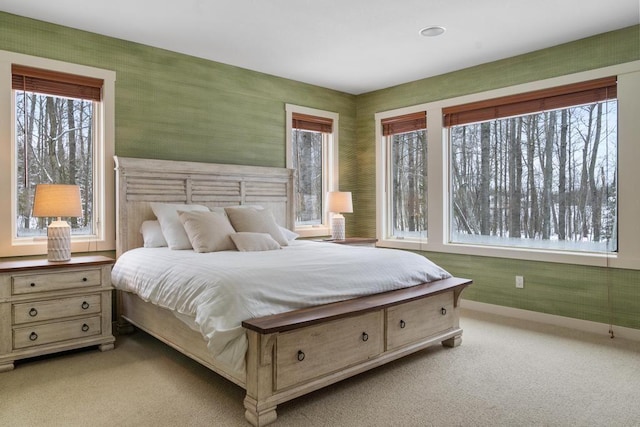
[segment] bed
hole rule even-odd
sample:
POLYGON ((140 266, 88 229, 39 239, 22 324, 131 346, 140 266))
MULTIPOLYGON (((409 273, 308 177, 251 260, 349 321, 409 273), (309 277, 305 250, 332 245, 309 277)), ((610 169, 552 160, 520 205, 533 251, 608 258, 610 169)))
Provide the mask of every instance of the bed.
MULTIPOLYGON (((221 264, 232 270, 233 263, 279 265, 280 259, 298 256, 308 260, 310 251, 317 252, 319 262, 322 253, 340 251, 339 258, 347 260, 352 251, 374 251, 353 256, 378 255, 381 271, 358 280, 374 286, 366 295, 358 290, 357 282, 347 278, 348 260, 340 271, 339 261, 325 268, 333 279, 322 279, 331 284, 331 295, 323 296, 314 293, 321 285, 297 288, 287 285, 290 294, 302 293, 300 306, 290 302, 283 306, 254 309, 242 301, 234 311, 238 325, 227 328, 218 323, 210 334, 203 327, 203 322, 167 304, 159 304, 146 292, 120 285, 117 294, 118 330, 124 334, 133 324, 245 389, 245 418, 256 427, 275 422, 277 405, 320 388, 436 344, 453 347, 461 343, 462 330, 459 325, 458 303, 461 293, 471 280, 443 275, 437 268, 424 279, 411 277, 417 284, 387 282, 404 281, 404 276, 394 276, 395 255, 398 251, 369 248, 349 248, 329 243, 293 241, 281 250, 262 254, 227 252, 212 254, 196 254, 193 250, 173 251, 167 248, 141 249, 143 241, 139 230, 144 222, 155 219, 151 206, 160 203, 205 206, 212 210, 233 206, 251 206, 269 211, 279 226, 292 230, 294 221, 293 191, 293 172, 289 169, 116 157, 117 207, 117 259, 114 281, 122 282, 118 262, 130 262, 133 278, 147 274, 150 265, 166 266, 172 258, 180 261, 175 264, 190 266, 194 258, 211 259, 207 264, 221 264), (233 336, 233 345, 211 343, 217 330, 233 336)), ((261 269, 240 280, 243 285, 264 274, 261 269)), ((175 269, 166 267, 160 274, 170 284, 177 279, 168 274, 175 269)), ((307 282, 303 266, 293 273, 307 282)), ((198 284, 214 273, 205 270, 198 284)), ((318 264, 312 264, 307 269, 318 270, 318 264)))

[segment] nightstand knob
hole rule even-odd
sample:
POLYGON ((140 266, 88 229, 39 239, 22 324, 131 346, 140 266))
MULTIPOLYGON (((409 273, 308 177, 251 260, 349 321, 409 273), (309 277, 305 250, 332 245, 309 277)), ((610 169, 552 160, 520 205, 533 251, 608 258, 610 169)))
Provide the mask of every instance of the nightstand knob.
POLYGON ((303 351, 299 350, 297 354, 297 360, 299 361, 303 361, 305 357, 305 353, 303 351))
POLYGON ((81 308, 85 310, 89 308, 90 306, 90 304, 88 302, 84 301, 81 306, 81 308))
POLYGON ((82 329, 83 332, 87 332, 90 328, 89 325, 85 324, 83 324, 81 329, 82 329))
POLYGON ((31 308, 29 311, 29 316, 34 317, 36 317, 38 314, 38 312, 36 308, 31 308))
POLYGON ((447 311, 446 308, 442 307, 441 309, 441 313, 442 315, 446 315, 447 311))
POLYGON ((36 332, 32 332, 29 337, 30 340, 32 341, 36 341, 38 338, 38 336, 36 332))
POLYGON ((88 279, 85 277, 83 277, 82 280, 84 282, 86 282, 88 279))
POLYGON ((400 320, 400 328, 402 328, 402 329, 406 327, 406 322, 404 320, 400 320))
POLYGON ((365 332, 363 332, 362 335, 362 339, 364 342, 368 341, 369 337, 367 333, 365 332))
POLYGON ((35 287, 37 285, 33 282, 31 283, 30 284, 31 287, 35 287))

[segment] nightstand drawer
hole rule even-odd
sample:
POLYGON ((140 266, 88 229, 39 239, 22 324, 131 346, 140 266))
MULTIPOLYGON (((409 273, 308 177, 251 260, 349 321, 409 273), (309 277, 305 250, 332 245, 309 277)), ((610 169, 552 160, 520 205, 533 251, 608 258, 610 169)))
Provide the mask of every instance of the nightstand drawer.
POLYGON ((41 345, 96 335, 101 334, 101 316, 86 318, 68 321, 51 323, 28 327, 14 328, 14 349, 26 348, 41 345))
POLYGON ((101 269, 89 269, 87 270, 80 270, 59 272, 55 272, 27 275, 18 275, 12 276, 12 294, 23 294, 52 291, 64 289, 95 286, 101 285, 101 269))
POLYGON ((69 317, 100 313, 101 309, 100 300, 100 294, 89 295, 51 300, 38 301, 15 304, 13 306, 13 324, 16 325, 33 322, 64 318, 69 317))

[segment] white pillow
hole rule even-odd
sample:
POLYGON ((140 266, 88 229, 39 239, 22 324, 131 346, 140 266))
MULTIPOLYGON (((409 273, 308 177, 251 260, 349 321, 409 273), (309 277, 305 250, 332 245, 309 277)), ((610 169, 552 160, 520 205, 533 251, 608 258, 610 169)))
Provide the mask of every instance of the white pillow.
POLYGON ((173 204, 152 202, 150 205, 161 226, 162 232, 167 242, 170 249, 191 249, 192 247, 185 230, 178 217, 177 211, 210 211, 206 206, 191 204, 173 204))
POLYGON ((288 241, 283 235, 270 210, 266 209, 258 209, 246 207, 226 207, 225 210, 234 229, 238 232, 268 233, 276 241, 282 246, 288 246, 288 241))
POLYGON ((224 207, 212 207, 211 206, 210 211, 218 213, 224 215, 226 215, 224 207))
POLYGON ((279 228, 283 235, 287 240, 288 241, 292 241, 298 238, 299 236, 300 235, 284 227, 280 226, 279 227, 279 228))
POLYGON ((281 246, 273 238, 269 233, 238 232, 230 235, 230 237, 239 251, 263 251, 281 249, 281 246))
POLYGON ((143 237, 143 245, 145 248, 164 247, 168 246, 166 239, 165 239, 160 226, 159 221, 155 220, 148 220, 143 222, 141 226, 140 231, 143 237))
MULTIPOLYGON (((288 241, 292 241, 298 238, 300 235, 292 231, 285 227, 278 226, 284 238, 288 241)), ((230 206, 229 208, 235 209, 248 208, 252 208, 260 211, 266 209, 260 205, 239 205, 237 206, 230 206)), ((212 211, 218 209, 222 209, 224 212, 224 208, 212 208, 212 211)))
POLYGON ((202 253, 229 250, 236 250, 236 247, 229 236, 235 232, 228 219, 224 213, 204 211, 195 211, 187 212, 178 210, 178 216, 180 221, 183 225, 192 246, 195 252, 202 253))

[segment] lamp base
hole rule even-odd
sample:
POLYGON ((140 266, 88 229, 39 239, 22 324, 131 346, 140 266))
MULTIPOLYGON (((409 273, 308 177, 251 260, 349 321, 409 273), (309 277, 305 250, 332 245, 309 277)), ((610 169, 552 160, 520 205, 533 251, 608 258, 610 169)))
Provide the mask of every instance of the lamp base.
POLYGON ((332 239, 337 240, 345 240, 345 219, 343 215, 339 214, 334 214, 331 221, 332 239))
POLYGON ((56 262, 67 261, 71 259, 71 250, 70 246, 71 240, 71 229, 69 225, 66 221, 56 220, 58 221, 52 221, 47 228, 48 246, 47 244, 48 261, 56 262))

